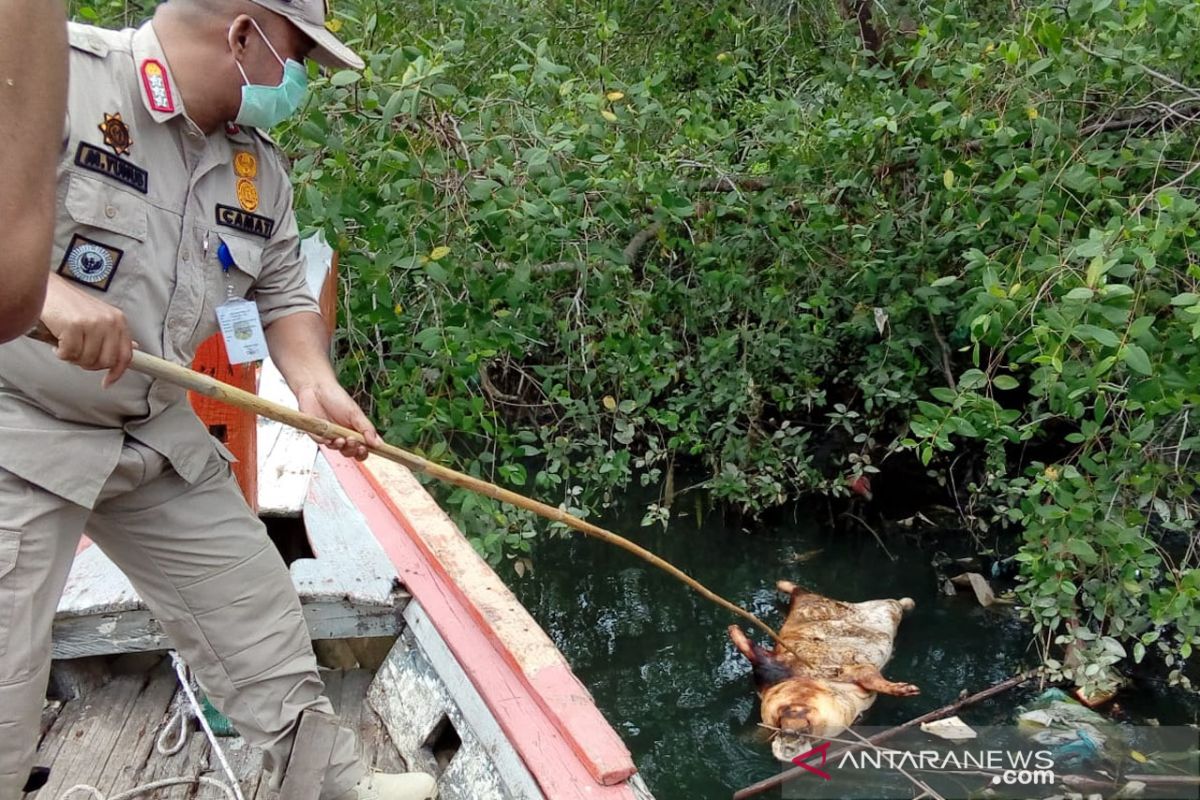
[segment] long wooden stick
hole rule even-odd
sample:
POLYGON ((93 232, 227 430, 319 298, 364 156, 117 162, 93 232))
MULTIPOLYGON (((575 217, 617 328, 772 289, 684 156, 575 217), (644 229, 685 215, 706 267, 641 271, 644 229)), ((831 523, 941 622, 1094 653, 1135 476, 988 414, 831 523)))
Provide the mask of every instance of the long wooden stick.
MULTIPOLYGON (((532 512, 540 516, 621 548, 673 576, 707 599, 752 624, 806 664, 806 659, 785 643, 773 629, 753 614, 718 595, 662 558, 629 540, 560 509, 427 460, 413 453, 385 443, 375 447, 367 444, 359 432, 278 404, 190 369, 135 349, 129 369, 161 380, 327 440, 341 438, 365 443, 372 454, 401 464, 413 471, 423 473, 441 481, 532 512)), ((57 345, 57 340, 50 331, 40 325, 28 336, 51 345, 57 345)))
MULTIPOLYGON (((907 721, 897 726, 880 732, 859 743, 840 748, 828 756, 829 761, 833 761, 846 753, 853 752, 889 739, 903 731, 921 724, 946 717, 963 708, 985 700, 1024 683, 1036 676, 1037 670, 1029 670, 947 705, 907 721)), ((806 774, 811 774, 802 767, 796 767, 739 790, 733 796, 733 800, 742 800, 761 794, 806 774)))

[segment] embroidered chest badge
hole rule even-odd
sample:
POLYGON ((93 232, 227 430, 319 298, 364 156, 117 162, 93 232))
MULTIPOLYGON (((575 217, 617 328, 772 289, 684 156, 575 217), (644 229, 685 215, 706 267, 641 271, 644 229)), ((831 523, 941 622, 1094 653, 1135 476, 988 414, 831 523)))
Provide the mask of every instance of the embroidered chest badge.
POLYGON ((247 151, 239 151, 235 154, 233 163, 235 173, 238 177, 252 179, 257 176, 257 159, 253 154, 247 151))
POLYGON ((236 178, 236 194, 239 204, 244 211, 253 212, 257 210, 260 202, 257 188, 253 181, 257 174, 258 165, 256 157, 250 152, 240 150, 235 152, 233 160, 233 167, 236 178))
POLYGON ((104 143, 112 149, 117 156, 128 154, 132 145, 132 141, 129 129, 119 113, 112 114, 104 113, 105 121, 98 126, 104 136, 104 143))
POLYGON ((166 70, 160 62, 154 59, 147 59, 142 62, 141 71, 144 88, 151 108, 156 111, 170 113, 176 111, 171 87, 166 74, 166 70))
POLYGON ((259 205, 259 197, 257 189, 252 181, 246 178, 238 178, 236 191, 238 200, 243 210, 250 212, 256 211, 259 205))
POLYGON ((58 274, 82 284, 106 292, 124 254, 121 250, 75 233, 67 248, 58 270, 58 274))

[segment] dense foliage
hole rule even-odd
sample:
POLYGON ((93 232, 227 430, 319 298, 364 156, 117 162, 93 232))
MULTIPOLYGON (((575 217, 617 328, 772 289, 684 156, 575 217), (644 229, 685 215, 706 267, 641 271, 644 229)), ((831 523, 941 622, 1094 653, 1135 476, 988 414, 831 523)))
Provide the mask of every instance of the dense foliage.
MULTIPOLYGON (((813 4, 778 0, 415 0, 403 7, 363 0, 335 4, 340 32, 369 58, 367 71, 317 75, 306 113, 278 134, 292 157, 303 226, 323 230, 341 252, 345 293, 340 364, 393 442, 587 514, 609 502, 634 480, 665 487, 646 520, 667 522, 676 466, 703 466, 709 496, 755 513, 813 491, 844 496, 854 478, 907 458, 946 486, 968 531, 1010 529, 1024 600, 1050 666, 1090 683, 1107 679, 1106 665, 1156 649, 1177 672, 1200 635, 1197 504, 1200 271, 1194 251, 1200 70, 1194 39, 1200 5, 1190 0, 1073 0, 1056 6, 966 2, 813 4)), ((533 522, 462 491, 441 497, 490 559, 521 556, 534 532, 533 522)))

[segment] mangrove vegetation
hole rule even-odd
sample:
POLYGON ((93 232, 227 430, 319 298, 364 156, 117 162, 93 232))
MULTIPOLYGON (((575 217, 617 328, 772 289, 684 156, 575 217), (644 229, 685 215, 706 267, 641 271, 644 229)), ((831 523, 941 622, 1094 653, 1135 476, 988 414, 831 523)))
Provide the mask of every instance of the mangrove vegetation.
MULTIPOLYGON (((310 73, 314 90, 301 117, 274 133, 291 158, 301 228, 323 233, 339 252, 343 293, 337 348, 344 383, 355 388, 390 442, 581 514, 595 514, 638 486, 659 487, 642 524, 663 525, 701 494, 709 510, 755 515, 819 494, 869 516, 890 495, 948 526, 1016 571, 1017 596, 1048 671, 1100 689, 1118 662, 1152 660, 1178 682, 1200 636, 1200 541, 1197 536, 1200 367, 1200 124, 1199 4, 1191 0, 1064 0, 1060 3, 862 0, 337 0, 333 25, 369 62, 364 72, 310 73)), ((538 522, 471 493, 432 488, 486 557, 524 569, 538 522)), ((74 6, 82 18, 136 22, 145 9, 120 2, 74 6)))

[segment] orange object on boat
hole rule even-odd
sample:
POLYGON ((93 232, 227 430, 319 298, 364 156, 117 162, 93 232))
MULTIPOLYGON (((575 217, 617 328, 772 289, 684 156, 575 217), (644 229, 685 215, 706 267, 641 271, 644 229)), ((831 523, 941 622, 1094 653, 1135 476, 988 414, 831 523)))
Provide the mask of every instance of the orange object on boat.
MULTIPOLYGON (((251 509, 257 513, 258 481, 257 446, 257 418, 253 413, 236 408, 190 391, 189 397, 194 409, 211 434, 229 449, 237 459, 231 468, 251 509)), ((204 342, 198 350, 192 368, 200 372, 255 394, 258 389, 258 369, 256 364, 230 365, 222 337, 215 334, 204 342)))

